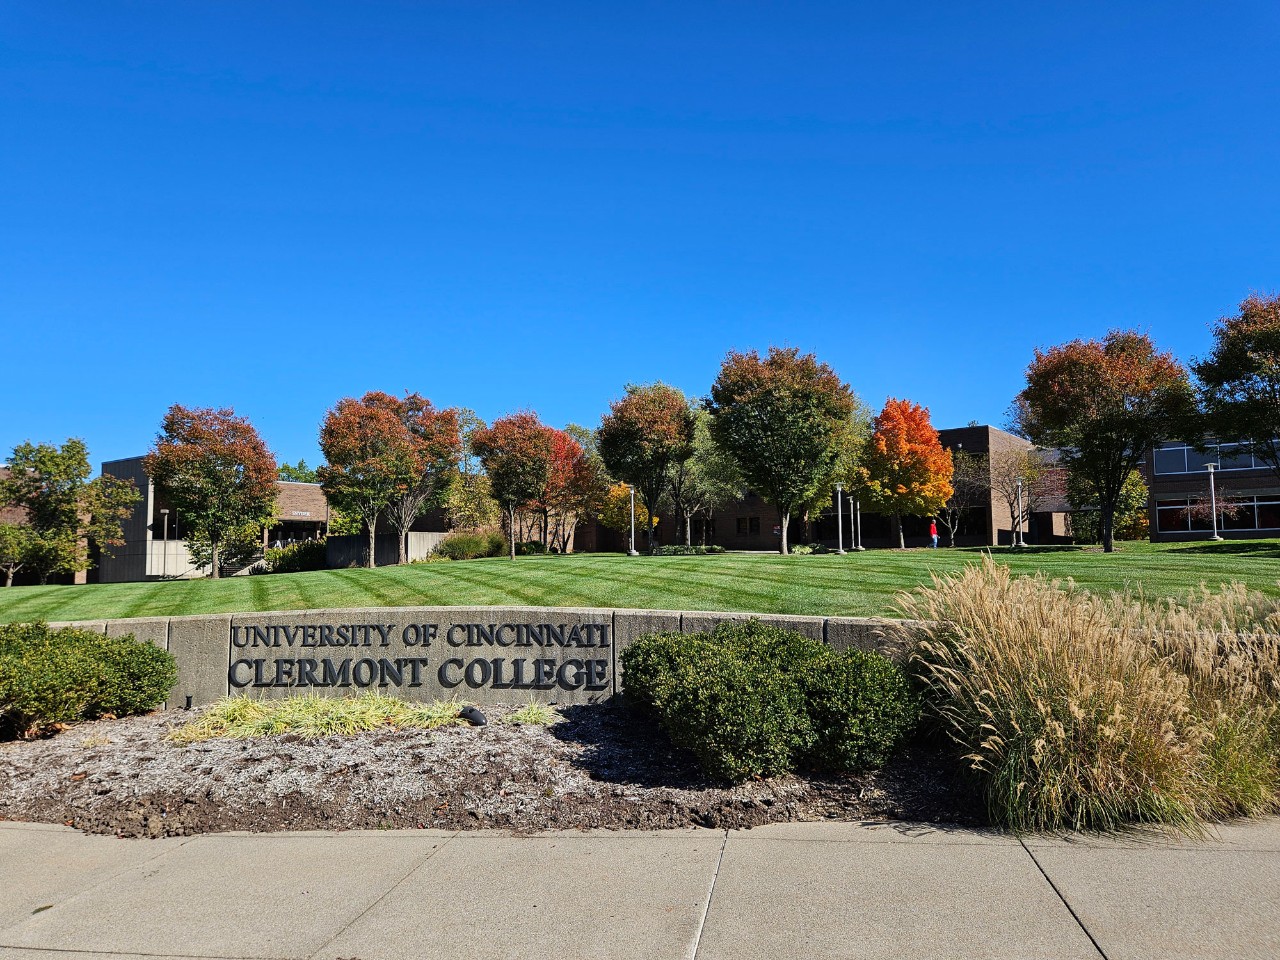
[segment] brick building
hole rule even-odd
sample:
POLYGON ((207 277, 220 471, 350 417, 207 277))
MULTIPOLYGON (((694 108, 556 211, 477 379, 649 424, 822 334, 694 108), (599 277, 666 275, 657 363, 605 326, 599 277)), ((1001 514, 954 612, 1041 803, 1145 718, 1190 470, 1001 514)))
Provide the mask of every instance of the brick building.
POLYGON ((1280 483, 1272 470, 1237 444, 1212 444, 1203 452, 1181 441, 1173 441, 1149 451, 1142 469, 1149 488, 1148 508, 1151 540, 1155 542, 1202 540, 1211 538, 1213 529, 1213 512, 1211 508, 1209 466, 1214 466, 1214 484, 1218 506, 1218 532, 1224 538, 1251 538, 1280 536, 1280 483))
MULTIPOLYGON (((98 582, 129 582, 165 578, 194 578, 206 575, 207 571, 194 563, 184 539, 184 521, 181 513, 166 502, 144 471, 141 456, 103 463, 102 474, 133 480, 142 497, 122 526, 125 543, 100 558, 97 573, 98 582)), ((329 518, 329 506, 318 484, 278 481, 273 523, 264 533, 264 546, 285 544, 326 536, 329 518)))
MULTIPOLYGON (((743 499, 716 511, 708 524, 696 519, 693 528, 693 542, 719 545, 731 550, 775 551, 778 547, 779 523, 777 508, 750 490, 743 499)), ((865 547, 896 547, 897 543, 891 518, 876 513, 850 497, 837 512, 833 494, 831 504, 806 522, 803 517, 792 517, 788 535, 791 544, 820 543, 833 548, 839 542, 837 522, 842 521, 844 547, 852 547, 860 516, 861 542, 865 547)), ((1005 501, 989 482, 983 502, 966 512, 956 539, 957 546, 1007 545, 1012 539, 1012 517, 1005 501)), ((939 431, 940 440, 947 449, 987 456, 987 463, 1004 452, 1034 449, 1028 441, 989 425, 975 425, 939 431)), ((1066 538, 1066 507, 1060 498, 1034 503, 1029 490, 1027 503, 1033 510, 1024 537, 1029 544, 1063 542, 1066 538)), ((929 545, 929 518, 907 517, 903 521, 903 533, 907 547, 929 545)), ((662 517, 659 524, 659 541, 665 544, 683 542, 683 532, 677 529, 674 517, 662 517)))

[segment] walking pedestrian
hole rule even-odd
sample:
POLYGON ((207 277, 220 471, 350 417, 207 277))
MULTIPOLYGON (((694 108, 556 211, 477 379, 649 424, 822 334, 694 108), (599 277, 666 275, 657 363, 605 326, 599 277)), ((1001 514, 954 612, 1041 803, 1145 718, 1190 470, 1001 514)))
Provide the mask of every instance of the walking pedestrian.
POLYGON ((931 548, 937 549, 939 545, 939 537, 936 519, 931 519, 929 533, 931 540, 931 548))

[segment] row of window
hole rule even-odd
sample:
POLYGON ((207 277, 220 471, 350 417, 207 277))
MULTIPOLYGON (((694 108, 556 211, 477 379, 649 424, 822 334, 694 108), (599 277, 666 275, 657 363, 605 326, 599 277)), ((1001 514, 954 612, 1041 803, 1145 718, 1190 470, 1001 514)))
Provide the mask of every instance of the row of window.
POLYGON ((1255 459, 1249 452, 1238 444, 1218 444, 1210 446, 1204 453, 1181 443, 1172 443, 1163 445, 1154 451, 1154 473, 1160 475, 1204 472, 1209 463, 1222 470, 1241 470, 1263 468, 1267 465, 1255 459))
MULTIPOLYGON (((1233 500, 1229 510, 1219 510, 1218 530, 1280 530, 1280 501, 1253 497, 1233 500)), ((1186 499, 1176 500, 1161 500, 1157 502, 1157 529, 1161 532, 1200 532, 1213 530, 1212 516, 1206 505, 1186 499)))

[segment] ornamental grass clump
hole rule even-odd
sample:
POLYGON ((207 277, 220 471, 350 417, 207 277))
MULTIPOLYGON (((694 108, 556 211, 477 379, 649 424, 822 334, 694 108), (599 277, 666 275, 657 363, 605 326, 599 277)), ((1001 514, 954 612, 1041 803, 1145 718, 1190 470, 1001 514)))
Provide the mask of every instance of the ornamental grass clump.
POLYGON ((459 716, 462 704, 454 701, 439 701, 427 704, 412 703, 373 692, 349 697, 293 696, 276 700, 258 700, 243 696, 219 699, 196 719, 172 731, 168 737, 175 742, 186 744, 216 738, 239 739, 288 734, 311 738, 335 735, 348 735, 380 729, 430 729, 465 723, 459 716))
POLYGON ((1203 589, 1183 600, 1148 603, 1128 593, 1103 598, 1042 575, 1016 578, 989 559, 901 599, 903 613, 922 622, 910 660, 930 713, 959 748, 983 791, 993 821, 1017 829, 1116 829, 1133 823, 1167 824, 1195 834, 1206 821, 1276 810, 1279 793, 1280 728, 1277 724, 1277 667, 1280 663, 1275 605, 1232 586, 1217 594, 1203 589))

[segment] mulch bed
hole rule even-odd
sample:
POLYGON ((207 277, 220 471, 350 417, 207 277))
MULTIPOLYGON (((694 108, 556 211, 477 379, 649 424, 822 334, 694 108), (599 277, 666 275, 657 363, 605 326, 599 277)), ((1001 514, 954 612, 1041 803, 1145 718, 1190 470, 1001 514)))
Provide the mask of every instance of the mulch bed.
POLYGON ((862 775, 827 778, 788 776, 727 787, 704 778, 691 755, 675 749, 659 730, 621 705, 561 707, 562 721, 545 728, 491 722, 513 708, 485 708, 490 725, 422 731, 389 730, 308 740, 292 735, 178 745, 165 738, 172 726, 189 715, 161 714, 83 724, 41 740, 0 742, 0 819, 62 823, 90 832, 132 837, 156 837, 226 831, 422 828, 457 829, 503 828, 522 833, 552 829, 717 827, 736 828, 798 820, 902 820, 977 825, 983 818, 942 754, 927 746, 914 745, 884 770, 862 775))

